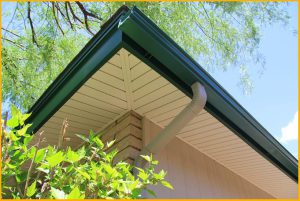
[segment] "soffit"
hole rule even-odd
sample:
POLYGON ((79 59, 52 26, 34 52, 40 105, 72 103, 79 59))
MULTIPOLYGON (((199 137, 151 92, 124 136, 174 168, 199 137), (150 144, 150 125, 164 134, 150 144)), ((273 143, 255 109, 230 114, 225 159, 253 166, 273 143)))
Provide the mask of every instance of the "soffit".
MULTIPOLYGON (((124 114, 128 111, 133 110, 143 116, 145 116, 164 128, 191 100, 184 94, 168 81, 134 56, 122 48, 118 53, 114 56, 92 76, 88 80, 37 132, 43 131, 47 141, 43 143, 43 147, 49 144, 57 144, 63 119, 67 118, 69 125, 66 136, 72 140, 63 143, 67 146, 77 147, 82 143, 80 139, 75 136, 76 133, 88 134, 88 130, 100 131, 124 114)), ((200 114, 181 130, 177 137, 194 147, 234 172, 275 197, 282 198, 297 197, 297 184, 280 170, 253 149, 214 117, 204 110, 200 114)))

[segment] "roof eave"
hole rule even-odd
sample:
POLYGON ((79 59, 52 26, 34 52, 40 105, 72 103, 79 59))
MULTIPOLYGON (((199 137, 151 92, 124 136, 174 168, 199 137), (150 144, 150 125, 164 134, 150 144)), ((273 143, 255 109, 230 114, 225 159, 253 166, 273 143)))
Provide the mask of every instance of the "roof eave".
POLYGON ((130 12, 121 19, 119 27, 125 34, 123 40, 125 48, 134 53, 142 60, 160 73, 191 98, 192 94, 190 87, 193 83, 198 81, 205 86, 208 96, 207 103, 205 109, 223 123, 243 140, 257 151, 263 156, 285 172, 289 176, 298 183, 298 161, 258 122, 223 88, 193 59, 169 37, 163 32, 137 8, 133 8, 130 12))
POLYGON ((204 85, 207 91, 208 99, 205 109, 222 122, 236 134, 263 156, 281 169, 294 180, 298 183, 298 161, 265 129, 239 104, 196 62, 171 39, 143 14, 138 9, 134 8, 129 11, 126 7, 123 7, 114 18, 101 29, 79 53, 43 94, 30 110, 32 114, 27 122, 33 123, 29 131, 36 132, 76 91, 85 81, 107 61, 121 48, 124 47, 171 82, 183 92, 190 97, 192 97, 190 86, 197 81, 204 85))
POLYGON ((33 124, 28 130, 29 133, 34 133, 66 102, 82 85, 87 79, 113 56, 122 46, 122 33, 118 28, 118 24, 121 16, 128 12, 128 8, 123 5, 108 21, 108 22, 103 25, 100 30, 85 46, 59 75, 29 110, 28 113, 32 113, 26 122, 33 124))

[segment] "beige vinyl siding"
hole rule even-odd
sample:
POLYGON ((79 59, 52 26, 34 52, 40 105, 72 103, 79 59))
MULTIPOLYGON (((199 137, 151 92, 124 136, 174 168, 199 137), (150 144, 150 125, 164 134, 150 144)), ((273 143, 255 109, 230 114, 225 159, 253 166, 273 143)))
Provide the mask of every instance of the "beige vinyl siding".
MULTIPOLYGON (((159 153, 154 156, 159 162, 158 169, 163 169, 167 171, 167 175, 166 180, 173 184, 174 190, 169 190, 161 186, 153 187, 159 198, 273 198, 272 196, 225 167, 178 138, 175 138, 159 153)), ((162 128, 147 119, 143 119, 143 122, 146 128, 143 133, 144 140, 149 141, 143 143, 148 143, 162 128)))
POLYGON ((179 132, 177 136, 184 141, 231 170, 274 196, 280 198, 293 198, 297 197, 297 184, 286 175, 264 158, 237 136, 233 133, 216 119, 204 111, 200 114, 179 132))
POLYGON ((142 129, 141 116, 136 113, 132 111, 129 111, 117 119, 100 132, 102 136, 101 135, 102 142, 106 143, 110 141, 115 140, 114 145, 109 150, 116 149, 119 151, 114 160, 115 163, 121 161, 125 161, 132 164, 134 160, 138 155, 142 147, 142 129))

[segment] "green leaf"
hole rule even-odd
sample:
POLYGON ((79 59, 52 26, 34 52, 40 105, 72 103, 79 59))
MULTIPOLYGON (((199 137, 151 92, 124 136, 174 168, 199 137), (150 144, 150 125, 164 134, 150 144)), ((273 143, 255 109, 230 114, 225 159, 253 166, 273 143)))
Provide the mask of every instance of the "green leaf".
POLYGON ((151 161, 151 160, 150 156, 144 155, 140 155, 142 158, 149 162, 151 161))
MULTIPOLYGON (((136 180, 135 181, 133 176, 133 181, 129 181, 127 186, 130 191, 133 191, 133 189, 136 189, 139 184, 140 183, 138 179, 136 180)), ((129 180, 129 179, 130 178, 126 179, 129 180)))
POLYGON ((18 135, 20 136, 24 136, 26 132, 28 129, 32 124, 28 124, 24 126, 23 127, 23 128, 17 131, 18 135))
POLYGON ((18 157, 24 153, 20 153, 22 152, 20 150, 16 150, 18 151, 15 151, 13 155, 14 157, 17 156, 18 157))
POLYGON ((21 117, 21 121, 24 122, 25 122, 25 120, 29 118, 31 115, 31 113, 27 114, 23 114, 21 117))
POLYGON ((20 174, 16 174, 16 176, 15 177, 17 182, 20 183, 26 180, 27 176, 27 172, 21 172, 20 174))
POLYGON ((11 128, 14 128, 18 126, 19 124, 18 117, 17 116, 13 116, 12 118, 7 121, 7 126, 11 128))
POLYGON ((81 159, 80 155, 73 151, 72 151, 70 147, 69 146, 66 156, 67 156, 67 160, 71 162, 72 163, 76 162, 81 159))
POLYGON ((46 158, 47 161, 51 167, 53 167, 57 165, 63 161, 64 159, 64 157, 63 152, 60 151, 55 154, 51 156, 46 158))
POLYGON ((70 166, 72 165, 68 166, 67 165, 66 172, 68 173, 74 169, 74 166, 70 166))
POLYGON ((33 137, 33 135, 31 136, 26 136, 24 137, 24 141, 23 142, 26 147, 31 141, 33 137))
POLYGON ((105 158, 110 162, 112 161, 114 157, 118 154, 118 150, 116 149, 114 149, 109 152, 107 154, 105 158))
POLYGON ((49 156, 49 157, 56 153, 56 149, 52 146, 48 145, 46 149, 47 149, 47 156, 49 156))
POLYGON ((11 112, 12 116, 14 116, 18 117, 21 113, 17 107, 13 104, 11 104, 11 112))
POLYGON ((147 189, 147 192, 154 197, 157 197, 156 193, 150 189, 147 189))
POLYGON ((123 183, 122 184, 124 191, 125 194, 130 194, 131 192, 130 188, 129 190, 127 184, 125 182, 123 183))
POLYGON ((110 175, 114 173, 116 170, 108 164, 103 163, 102 166, 106 172, 110 175))
POLYGON ((39 149, 36 154, 36 156, 34 162, 37 163, 41 162, 43 159, 45 155, 46 151, 46 149, 42 148, 44 149, 39 149))
POLYGON ((157 165, 159 162, 156 160, 154 160, 151 162, 153 165, 157 165))
POLYGON ((65 199, 65 193, 64 192, 53 187, 51 187, 51 195, 56 199, 65 199))
POLYGON ((48 169, 46 169, 42 167, 40 167, 36 168, 36 169, 47 174, 49 174, 50 170, 48 169))
POLYGON ((86 142, 89 142, 89 139, 83 135, 81 134, 74 134, 81 139, 86 142))
POLYGON ((27 189, 26 195, 29 197, 30 197, 35 194, 36 190, 36 181, 34 181, 27 189))
POLYGON ((128 170, 130 165, 128 163, 121 161, 122 162, 118 162, 115 166, 116 167, 119 169, 121 169, 123 171, 127 170, 127 168, 128 170))
POLYGON ((67 199, 84 199, 84 195, 81 195, 80 191, 78 187, 75 187, 70 193, 67 197, 67 199))
POLYGON ((36 147, 32 146, 34 147, 31 147, 28 151, 28 152, 27 156, 31 159, 33 159, 34 155, 36 151, 36 147))
POLYGON ((11 130, 8 134, 8 138, 13 141, 18 141, 20 138, 16 136, 14 132, 12 131, 11 130))
POLYGON ((166 187, 173 190, 174 189, 172 185, 166 181, 161 181, 161 184, 166 187))
POLYGON ((107 148, 111 147, 115 142, 115 140, 111 140, 113 141, 107 142, 107 148))
POLYGON ((104 145, 102 141, 97 137, 96 136, 93 140, 97 145, 100 149, 103 149, 104 145))
POLYGON ((143 171, 141 171, 140 173, 139 171, 138 177, 139 177, 144 181, 148 179, 149 175, 143 171))
POLYGON ((143 189, 137 188, 132 190, 132 194, 133 198, 139 198, 141 195, 142 190, 143 189))
POLYGON ((24 122, 19 119, 22 115, 21 113, 15 105, 11 104, 11 111, 12 117, 11 119, 7 121, 7 126, 11 127, 9 128, 14 128, 20 125, 23 125, 24 122))
POLYGON ((80 157, 81 158, 85 157, 86 151, 84 146, 83 146, 78 150, 76 152, 80 157))
POLYGON ((5 162, 5 166, 6 164, 10 169, 14 169, 18 166, 14 165, 13 165, 7 162, 5 162))
POLYGON ((90 180, 90 178, 89 174, 76 168, 75 169, 76 171, 87 179, 90 180))
POLYGON ((93 130, 91 128, 89 131, 89 137, 90 143, 92 141, 95 136, 95 134, 93 130))
POLYGON ((21 148, 22 148, 24 152, 27 152, 28 149, 26 145, 25 147, 24 143, 22 146, 21 144, 21 148))
POLYGON ((159 178, 157 179, 164 179, 167 173, 168 172, 166 172, 163 170, 162 170, 156 175, 159 175, 159 178))
POLYGON ((136 169, 142 172, 144 172, 144 170, 143 169, 138 167, 133 167, 136 169))

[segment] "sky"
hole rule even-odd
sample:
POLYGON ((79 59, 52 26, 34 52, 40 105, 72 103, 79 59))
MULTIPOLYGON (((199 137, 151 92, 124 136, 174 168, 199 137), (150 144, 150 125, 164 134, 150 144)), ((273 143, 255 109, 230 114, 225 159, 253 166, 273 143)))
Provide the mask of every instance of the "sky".
MULTIPOLYGON (((217 71, 210 73, 234 98, 280 142, 296 157, 298 157, 298 81, 298 36, 293 33, 293 29, 298 28, 298 7, 296 2, 289 5, 289 12, 291 16, 290 24, 286 27, 281 25, 273 25, 261 30, 262 37, 260 44, 259 51, 265 56, 266 62, 264 73, 260 76, 252 73, 251 76, 254 86, 251 94, 245 95, 242 89, 237 84, 239 81, 239 73, 236 68, 230 68, 227 72, 217 71)), ((258 66, 251 66, 252 69, 258 69, 258 66)))
MULTIPOLYGON (((293 33, 293 29, 298 28, 298 8, 297 3, 290 3, 289 12, 291 16, 291 20, 289 25, 285 27, 281 25, 273 25, 261 30, 262 35, 259 50, 265 57, 266 61, 265 70, 262 76, 252 72, 251 76, 254 86, 251 94, 245 95, 241 87, 236 84, 239 82, 239 73, 236 68, 229 68, 226 72, 218 71, 209 73, 256 119, 280 142, 296 157, 298 157, 298 81, 298 36, 293 33)), ((254 71, 260 67, 251 65, 250 71, 254 71)), ((7 109, 8 104, 4 104, 4 109, 7 109)), ((5 2, 4 7, 10 7, 5 2)))

